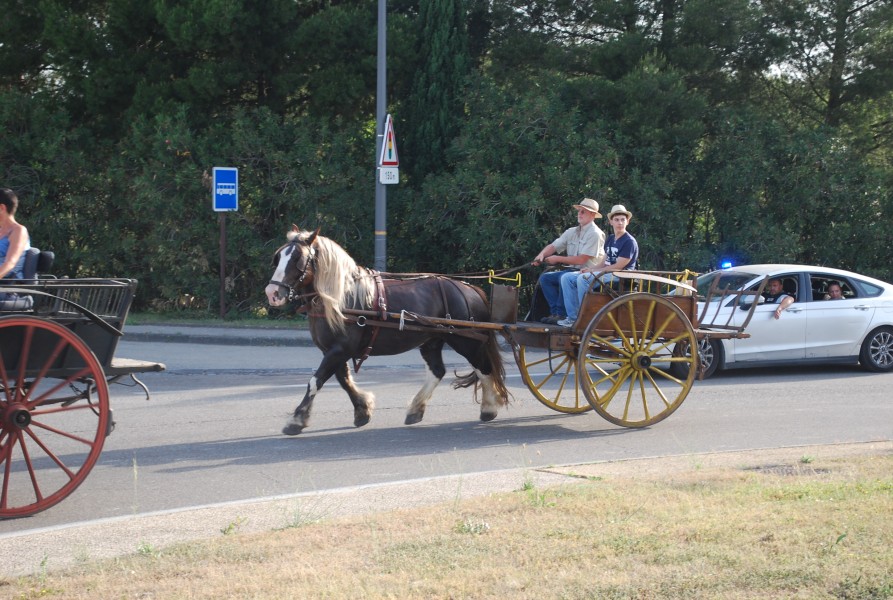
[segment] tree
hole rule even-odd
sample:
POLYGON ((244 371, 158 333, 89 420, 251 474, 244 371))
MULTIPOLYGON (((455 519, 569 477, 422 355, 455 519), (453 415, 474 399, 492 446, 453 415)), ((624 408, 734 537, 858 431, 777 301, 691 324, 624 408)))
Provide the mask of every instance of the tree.
POLYGON ((763 5, 776 30, 788 41, 789 53, 777 64, 778 76, 767 79, 774 99, 781 97, 795 112, 797 120, 835 127, 845 125, 858 127, 857 122, 862 115, 860 109, 865 103, 889 97, 893 88, 893 2, 889 0, 763 0, 763 5))
POLYGON ((446 149, 459 130, 464 111, 464 92, 470 67, 464 0, 421 0, 419 18, 420 28, 418 42, 418 66, 405 112, 406 133, 403 137, 406 150, 403 154, 410 172, 420 178, 444 169, 446 149))

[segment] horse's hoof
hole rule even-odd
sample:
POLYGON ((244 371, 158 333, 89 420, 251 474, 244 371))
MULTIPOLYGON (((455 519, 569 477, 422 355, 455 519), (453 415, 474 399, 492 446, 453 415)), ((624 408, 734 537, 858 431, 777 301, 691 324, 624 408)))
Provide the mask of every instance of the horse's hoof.
POLYGON ((356 415, 354 422, 355 427, 360 427, 364 426, 369 423, 371 419, 371 415, 364 414, 362 415, 356 415))
POLYGON ((405 420, 405 424, 410 425, 418 423, 422 421, 424 413, 407 413, 405 420))
POLYGON ((300 434, 304 428, 292 423, 282 429, 282 433, 286 435, 292 436, 300 434))
POLYGON ((483 422, 487 422, 491 421, 495 419, 497 415, 497 413, 493 412, 481 412, 480 415, 480 420, 483 422))

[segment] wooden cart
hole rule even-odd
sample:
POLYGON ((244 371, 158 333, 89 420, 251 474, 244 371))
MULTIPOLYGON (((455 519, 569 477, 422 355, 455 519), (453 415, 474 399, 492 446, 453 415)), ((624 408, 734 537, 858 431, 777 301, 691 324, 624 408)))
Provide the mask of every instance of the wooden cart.
POLYGON ((114 357, 115 352, 138 282, 130 279, 40 279, 0 288, 0 293, 29 297, 28 308, 0 312, 0 518, 21 517, 47 509, 65 498, 82 483, 98 459, 106 437, 115 428, 109 401, 109 384, 126 380, 141 387, 148 399, 148 389, 136 377, 137 373, 164 370, 163 364, 114 357))
MULTIPOLYGON (((578 317, 572 327, 567 328, 526 321, 507 324, 502 331, 512 348, 524 383, 538 400, 552 409, 567 413, 580 413, 593 410, 610 422, 624 427, 644 427, 657 423, 674 412, 683 402, 700 370, 698 349, 710 338, 747 337, 745 330, 762 289, 745 292, 712 288, 698 296, 696 272, 666 272, 621 271, 612 274, 621 280, 616 287, 586 294, 578 317), (748 313, 741 326, 731 325, 731 318, 718 323, 716 307, 730 303, 748 313)), ((508 286, 494 286, 492 302, 494 314, 507 315, 517 308, 517 295, 508 286)))

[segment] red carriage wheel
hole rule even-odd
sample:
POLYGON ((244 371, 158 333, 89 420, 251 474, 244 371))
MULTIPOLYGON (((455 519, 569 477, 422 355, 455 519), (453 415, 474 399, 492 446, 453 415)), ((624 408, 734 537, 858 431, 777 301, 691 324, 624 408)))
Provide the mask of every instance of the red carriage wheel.
POLYGON ((110 419, 108 386, 102 367, 90 349, 77 334, 56 322, 29 316, 17 315, 0 318, 0 518, 27 516, 49 508, 68 496, 84 481, 100 455, 109 426, 110 419))

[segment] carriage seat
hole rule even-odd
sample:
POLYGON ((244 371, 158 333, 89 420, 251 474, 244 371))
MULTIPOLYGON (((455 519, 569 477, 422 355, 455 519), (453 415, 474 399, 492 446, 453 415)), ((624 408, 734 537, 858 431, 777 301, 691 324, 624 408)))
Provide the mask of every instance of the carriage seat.
MULTIPOLYGON (((29 281, 34 281, 40 278, 40 274, 50 270, 55 257, 53 252, 31 247, 26 251, 23 267, 23 280, 0 280, 0 286, 9 287, 15 287, 29 281)), ((33 306, 33 297, 28 294, 6 293, 0 295, 0 312, 30 311, 33 306)))
POLYGON ((25 260, 23 266, 23 280, 36 280, 45 276, 50 270, 55 258, 54 252, 31 247, 25 253, 25 260))

